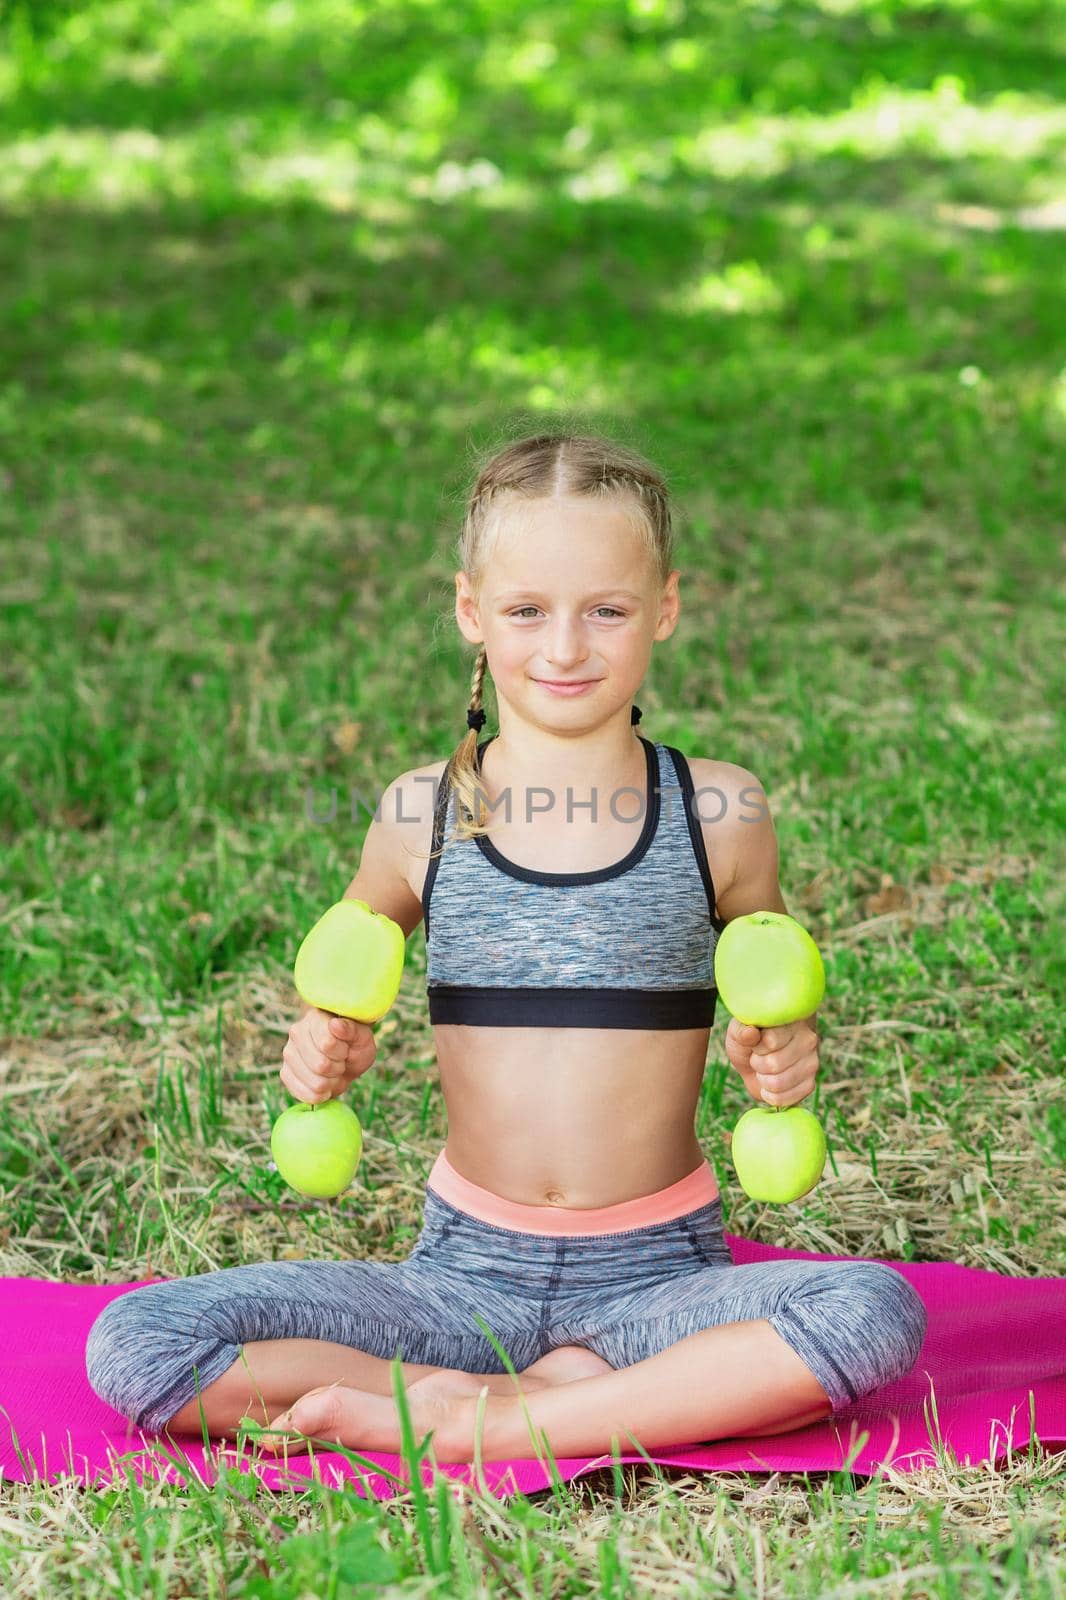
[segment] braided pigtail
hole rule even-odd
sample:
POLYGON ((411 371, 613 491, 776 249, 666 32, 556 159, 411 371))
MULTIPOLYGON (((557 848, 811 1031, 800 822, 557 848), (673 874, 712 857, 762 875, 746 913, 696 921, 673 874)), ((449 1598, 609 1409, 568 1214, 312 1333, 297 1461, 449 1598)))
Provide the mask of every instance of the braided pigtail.
POLYGON ((483 791, 476 761, 479 733, 486 719, 482 704, 482 691, 487 668, 487 651, 482 643, 479 647, 471 681, 470 698, 467 714, 468 730, 451 757, 448 774, 456 800, 456 823, 451 837, 455 842, 474 836, 476 831, 484 831, 483 791))

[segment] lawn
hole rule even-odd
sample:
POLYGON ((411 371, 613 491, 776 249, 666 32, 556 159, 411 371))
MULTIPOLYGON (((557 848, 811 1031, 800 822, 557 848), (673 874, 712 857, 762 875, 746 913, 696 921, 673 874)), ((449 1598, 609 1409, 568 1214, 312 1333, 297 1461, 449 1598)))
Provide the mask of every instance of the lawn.
MULTIPOLYGON (((776 820, 785 900, 823 949, 828 979, 817 1112, 831 1141, 822 1184, 787 1208, 748 1201, 729 1164, 728 1132, 750 1101, 723 1054, 724 1008, 712 1034, 696 1127, 722 1187, 726 1230, 784 1247, 966 1265, 1027 1278, 1065 1271, 1061 737, 1066 313, 1066 6, 1036 0, 700 0, 475 3, 204 0, 0 4, 0 850, 0 1273, 98 1284, 290 1256, 403 1258, 418 1231, 424 1180, 447 1131, 425 1002, 425 938, 417 930, 374 1068, 349 1093, 366 1138, 357 1187, 336 1203, 302 1201, 268 1165, 298 941, 353 877, 371 810, 393 776, 448 754, 463 736, 472 653, 452 619, 455 541, 478 465, 510 437, 570 425, 620 439, 659 465, 673 493, 683 616, 638 695, 647 737, 745 765, 762 779, 776 820), (332 824, 310 819, 333 789, 342 799, 332 824)), ((1057 1600, 1066 1590, 1063 1457, 1033 1452, 985 1467, 943 1466, 892 1480, 600 1472, 532 1500, 376 1504, 325 1490, 244 1498, 226 1477, 213 1490, 0 1486, 0 1587, 16 1596, 472 1595, 991 1596, 1057 1600)))

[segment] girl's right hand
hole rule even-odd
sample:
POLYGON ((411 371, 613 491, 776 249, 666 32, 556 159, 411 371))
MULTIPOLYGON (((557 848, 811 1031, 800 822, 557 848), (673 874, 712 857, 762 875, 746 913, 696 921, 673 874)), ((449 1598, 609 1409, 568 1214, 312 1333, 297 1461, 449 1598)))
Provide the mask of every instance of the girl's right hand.
POLYGON ((340 1095, 352 1081, 368 1070, 376 1056, 376 1039, 370 1024, 341 1016, 310 1006, 303 1016, 290 1028, 280 1073, 281 1082, 296 1099, 314 1104, 325 1102, 340 1095))
POLYGON ((739 1073, 746 1089, 753 1099, 763 1104, 762 1088, 758 1080, 758 1066, 752 1063, 752 1051, 762 1038, 762 1029, 741 1023, 737 1018, 732 1017, 728 1026, 725 1037, 725 1052, 730 1063, 739 1073))

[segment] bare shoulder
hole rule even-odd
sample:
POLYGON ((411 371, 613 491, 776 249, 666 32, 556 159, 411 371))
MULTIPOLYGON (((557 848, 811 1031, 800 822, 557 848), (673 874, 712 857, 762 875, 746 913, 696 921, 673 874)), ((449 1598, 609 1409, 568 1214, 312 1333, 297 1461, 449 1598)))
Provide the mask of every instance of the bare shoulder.
POLYGON ((749 770, 735 763, 719 759, 694 757, 688 759, 693 781, 696 814, 703 825, 720 826, 722 832, 731 832, 742 814, 752 823, 760 812, 768 811, 765 791, 759 778, 749 770))
POLYGON ((424 849, 429 850, 434 811, 448 758, 443 759, 404 771, 391 781, 381 795, 378 807, 381 823, 390 833, 393 844, 402 847, 423 848, 422 833, 426 834, 424 849))
POLYGON ((388 828, 397 863, 412 891, 420 903, 432 846, 432 833, 435 807, 440 793, 440 786, 448 761, 447 757, 406 771, 393 780, 382 796, 381 806, 382 818, 388 828))
POLYGON ((777 845, 767 797, 761 780, 749 768, 717 758, 688 758, 693 780, 695 814, 699 822, 715 886, 718 914, 726 922, 752 908, 749 900, 770 897, 771 902, 779 898, 777 845))
POLYGON ((431 815, 438 787, 447 765, 447 757, 437 761, 410 769, 392 780, 384 792, 383 799, 387 796, 396 801, 400 797, 410 804, 410 808, 424 815, 431 815))
POLYGON ((364 899, 376 911, 383 912, 401 925, 406 938, 422 918, 422 890, 431 849, 434 805, 447 760, 443 760, 403 772, 386 786, 375 806, 363 845, 358 869, 345 897, 364 899))

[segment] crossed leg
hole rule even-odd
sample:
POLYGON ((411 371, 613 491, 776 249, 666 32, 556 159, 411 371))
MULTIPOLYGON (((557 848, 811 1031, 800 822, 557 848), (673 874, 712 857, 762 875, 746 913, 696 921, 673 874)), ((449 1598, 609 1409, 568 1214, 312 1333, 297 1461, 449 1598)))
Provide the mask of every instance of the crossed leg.
POLYGON ((484 1423, 483 1455, 490 1460, 531 1454, 543 1434, 556 1455, 600 1453, 631 1435, 647 1448, 740 1435, 758 1436, 802 1426, 911 1369, 925 1337, 925 1306, 901 1273, 876 1262, 766 1261, 698 1271, 590 1301, 587 1292, 569 1308, 581 1314, 550 1328, 557 1345, 586 1345, 609 1369, 563 1381, 546 1368, 535 1302, 521 1303, 489 1283, 477 1285, 478 1309, 524 1378, 517 1394, 511 1376, 478 1371, 493 1362, 486 1338, 472 1330, 470 1286, 419 1266, 371 1262, 267 1262, 143 1286, 108 1303, 87 1336, 86 1371, 96 1393, 143 1426, 199 1433, 204 1396, 210 1398, 209 1433, 230 1432, 262 1394, 259 1416, 282 1430, 366 1448, 398 1449, 400 1438, 388 1354, 398 1348, 428 1356, 432 1365, 403 1365, 414 1427, 434 1433, 439 1460, 471 1460, 478 1418, 484 1423), (302 1336, 333 1332, 334 1341, 302 1336), (363 1354, 372 1341, 380 1356, 363 1354))
MULTIPOLYGON (((336 1382, 381 1399, 392 1396, 392 1358, 401 1350, 403 1385, 451 1373, 454 1383, 475 1381, 502 1395, 514 1393, 515 1383, 470 1315, 470 1286, 429 1262, 412 1261, 311 1261, 256 1263, 139 1286, 109 1301, 90 1329, 85 1350, 86 1375, 96 1395, 144 1429, 198 1435, 231 1436, 243 1416, 264 1423, 317 1384, 336 1382)), ((610 1363, 587 1350, 545 1353, 535 1300, 521 1301, 489 1283, 478 1287, 478 1310, 529 1389, 601 1371, 610 1363)))
MULTIPOLYGON (((481 1453, 485 1461, 534 1456, 544 1436, 555 1457, 598 1454, 627 1446, 630 1433, 647 1449, 730 1437, 786 1432, 827 1416, 833 1408, 829 1396, 800 1358, 765 1319, 708 1327, 633 1365, 524 1394, 453 1395, 420 1391, 417 1381, 408 1392, 413 1427, 419 1438, 432 1429, 437 1458, 441 1462, 473 1460, 480 1409, 481 1453)), ((394 1403, 386 1397, 336 1385, 311 1391, 270 1424, 277 1432, 266 1448, 283 1449, 304 1435, 366 1449, 399 1451, 402 1439, 394 1403)))
MULTIPOLYGON (((232 1435, 244 1416, 265 1424, 283 1408, 293 1405, 326 1371, 335 1374, 334 1381, 371 1396, 393 1396, 391 1362, 354 1348, 320 1340, 293 1338, 247 1342, 241 1358, 172 1416, 167 1426, 172 1434, 202 1433, 202 1418, 211 1437, 232 1435)), ((509 1374, 479 1374, 404 1361, 401 1378, 408 1396, 417 1388, 422 1400, 437 1396, 477 1395, 484 1386, 494 1395, 513 1395, 517 1386, 509 1374)), ((609 1363, 582 1346, 565 1345, 551 1351, 519 1372, 522 1393, 611 1371, 609 1363)))
MULTIPOLYGON (((471 1461, 479 1427, 483 1460, 510 1459, 533 1453, 543 1438, 557 1457, 602 1453, 633 1436, 646 1449, 739 1436, 761 1437, 802 1428, 910 1370, 919 1355, 928 1317, 921 1299, 902 1274, 885 1263, 857 1261, 767 1261, 707 1269, 605 1298, 553 1328, 562 1340, 588 1344, 610 1361, 611 1371, 522 1395, 493 1393, 485 1383, 477 1396, 434 1392, 429 1378, 412 1386, 412 1423, 423 1435, 432 1429, 439 1461, 471 1461)), ((383 1396, 340 1386, 312 1390, 271 1422, 280 1448, 300 1434, 372 1449, 397 1450, 400 1436, 394 1405, 383 1396)))

